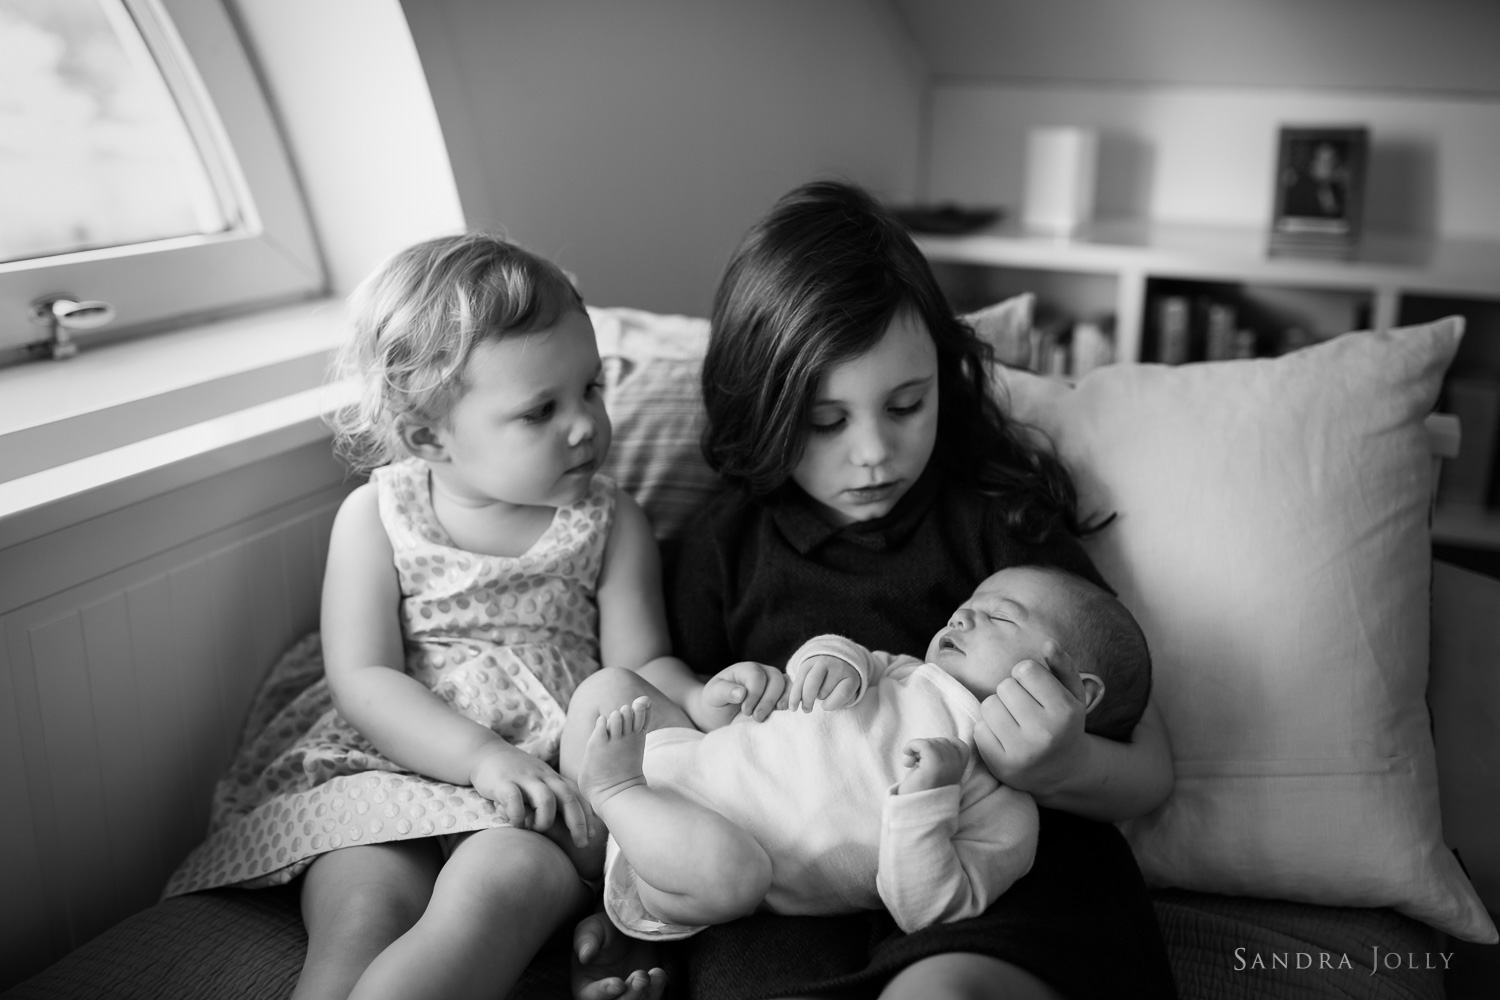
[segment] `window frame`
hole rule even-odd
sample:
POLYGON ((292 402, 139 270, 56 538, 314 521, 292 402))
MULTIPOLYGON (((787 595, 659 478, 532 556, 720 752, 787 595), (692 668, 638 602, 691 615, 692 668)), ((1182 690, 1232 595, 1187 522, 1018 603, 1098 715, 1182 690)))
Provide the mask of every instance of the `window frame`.
POLYGON ((164 41, 187 55, 175 85, 199 89, 208 128, 194 127, 195 136, 218 131, 241 202, 243 225, 230 233, 183 237, 0 264, 0 364, 25 359, 36 353, 26 345, 45 342, 48 331, 30 320, 31 303, 40 297, 59 294, 111 303, 116 319, 105 329, 73 335, 82 344, 172 328, 211 318, 327 294, 326 271, 289 154, 234 17, 222 0, 128 0, 132 7, 147 7, 165 15, 164 41))

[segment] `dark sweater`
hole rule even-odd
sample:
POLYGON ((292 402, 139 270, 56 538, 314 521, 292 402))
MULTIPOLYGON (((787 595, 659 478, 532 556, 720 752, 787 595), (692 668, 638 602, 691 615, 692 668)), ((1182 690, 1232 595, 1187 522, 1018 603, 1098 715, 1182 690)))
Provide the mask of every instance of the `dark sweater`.
POLYGON ((1103 585, 1103 581, 1077 541, 1061 532, 1041 545, 1022 543, 1007 526, 998 500, 966 488, 945 488, 931 466, 889 514, 876 520, 837 527, 826 521, 802 491, 790 483, 775 500, 761 504, 738 490, 721 494, 698 514, 684 534, 668 594, 675 652, 700 673, 711 674, 733 662, 749 659, 779 667, 807 639, 817 634, 840 633, 872 649, 923 657, 932 636, 985 578, 1004 567, 1027 564, 1057 565, 1103 585))

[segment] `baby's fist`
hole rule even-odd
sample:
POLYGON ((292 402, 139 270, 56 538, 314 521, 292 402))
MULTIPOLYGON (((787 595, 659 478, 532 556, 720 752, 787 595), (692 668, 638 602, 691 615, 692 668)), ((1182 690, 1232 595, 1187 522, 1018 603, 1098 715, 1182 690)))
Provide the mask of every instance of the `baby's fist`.
POLYGON ((794 711, 799 708, 809 713, 818 701, 822 701, 826 710, 835 710, 846 707, 854 702, 859 693, 860 677, 854 666, 840 657, 824 654, 816 654, 805 658, 797 664, 788 691, 788 707, 794 711))
POLYGON ((968 762, 970 749, 967 744, 948 738, 937 737, 928 739, 913 739, 904 746, 904 765, 910 769, 897 785, 897 794, 908 794, 958 783, 968 762))

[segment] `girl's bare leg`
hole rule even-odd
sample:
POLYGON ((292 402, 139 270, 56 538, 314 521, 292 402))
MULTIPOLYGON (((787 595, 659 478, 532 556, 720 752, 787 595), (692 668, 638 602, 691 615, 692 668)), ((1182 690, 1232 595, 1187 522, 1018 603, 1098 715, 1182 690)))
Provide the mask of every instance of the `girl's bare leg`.
POLYGON ((307 955, 293 995, 293 1000, 344 1000, 373 959, 417 922, 427 905, 441 865, 441 855, 435 842, 427 840, 391 844, 351 847, 320 856, 302 877, 301 910, 308 935, 307 955))
POLYGON ((425 912, 415 925, 387 948, 369 966, 350 995, 357 1000, 380 998, 464 1000, 505 996, 551 933, 589 905, 589 893, 565 853, 542 834, 514 828, 495 828, 476 832, 461 842, 441 869, 425 912))
POLYGON ((897 974, 880 994, 880 1000, 1049 1000, 1065 1000, 1061 994, 1029 972, 1008 962, 993 957, 972 953, 947 953, 933 956, 917 961, 897 974))

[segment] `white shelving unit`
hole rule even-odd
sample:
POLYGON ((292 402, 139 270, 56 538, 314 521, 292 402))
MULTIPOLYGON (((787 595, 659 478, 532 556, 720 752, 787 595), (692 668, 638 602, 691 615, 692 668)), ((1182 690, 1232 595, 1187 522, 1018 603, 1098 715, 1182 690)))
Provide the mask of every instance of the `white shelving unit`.
POLYGON ((1362 242, 1356 259, 1346 261, 1268 256, 1268 232, 1253 229, 1116 221, 1099 223, 1069 238, 1047 237, 1004 226, 960 236, 919 235, 916 242, 934 262, 1106 276, 1116 280, 1116 356, 1123 361, 1139 360, 1148 279, 1181 279, 1371 294, 1374 303, 1373 325, 1382 329, 1396 324, 1403 295, 1422 294, 1500 301, 1500 243, 1369 236, 1362 242))
MULTIPOLYGON (((1143 361, 1152 282, 1288 289, 1368 300, 1370 326, 1383 330, 1407 321, 1435 302, 1474 307, 1464 349, 1454 369, 1464 364, 1500 371, 1500 242, 1367 235, 1352 260, 1270 257, 1266 230, 1107 220, 1066 238, 1037 235, 1006 224, 959 236, 919 235, 916 241, 928 258, 940 265, 963 265, 1007 281, 1009 288, 1022 288, 1030 279, 1048 285, 1058 310, 1080 314, 1097 309, 1104 298, 1114 319, 1115 357, 1121 362, 1143 361)), ((1434 515, 1434 540, 1460 546, 1500 550, 1500 509, 1474 505, 1442 505, 1434 515)))

